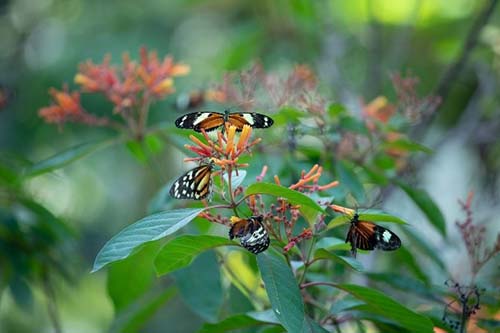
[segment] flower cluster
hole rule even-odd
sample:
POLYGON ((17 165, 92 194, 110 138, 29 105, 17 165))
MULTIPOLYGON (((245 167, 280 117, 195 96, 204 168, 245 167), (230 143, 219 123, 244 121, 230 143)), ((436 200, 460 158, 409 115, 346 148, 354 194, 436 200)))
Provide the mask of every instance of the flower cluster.
POLYGON ((432 114, 441 103, 441 98, 437 96, 432 96, 419 97, 417 93, 417 85, 420 83, 418 78, 409 74, 404 77, 399 74, 393 74, 391 77, 394 88, 398 97, 398 107, 407 118, 411 120, 414 124, 419 122, 423 115, 432 114))
POLYGON ((39 114, 46 122, 51 123, 61 124, 65 122, 78 122, 93 126, 106 126, 110 125, 110 120, 107 118, 100 118, 89 113, 84 110, 80 103, 80 92, 69 92, 67 87, 64 87, 62 91, 52 88, 49 90, 49 94, 52 96, 54 103, 53 105, 40 109, 39 114))
POLYGON ((185 147, 198 155, 198 157, 191 158, 187 158, 186 161, 199 161, 208 158, 213 159, 215 163, 224 169, 231 168, 236 168, 235 169, 247 166, 247 164, 238 163, 239 156, 245 153, 250 153, 250 148, 261 142, 261 138, 257 138, 252 141, 250 139, 252 132, 252 126, 244 125, 239 137, 236 136, 237 128, 227 123, 224 126, 225 131, 218 131, 216 139, 212 139, 202 128, 202 134, 207 143, 202 142, 199 138, 190 134, 190 138, 194 145, 185 145, 185 147))
POLYGON ((463 222, 457 221, 456 223, 465 245, 469 257, 471 268, 471 272, 474 278, 483 266, 492 258, 500 252, 500 234, 497 235, 497 239, 495 245, 491 248, 485 248, 484 245, 486 230, 484 226, 480 226, 474 225, 471 206, 474 193, 470 192, 465 202, 459 200, 459 203, 466 216, 463 222))
POLYGON ((128 55, 124 53, 122 66, 118 67, 111 65, 111 56, 106 56, 101 64, 95 64, 90 60, 80 65, 79 70, 74 79, 75 83, 80 86, 79 91, 70 92, 66 86, 61 91, 51 87, 50 93, 53 99, 53 105, 39 109, 39 114, 46 122, 61 125, 67 122, 76 122, 94 126, 107 126, 119 130, 128 130, 136 139, 141 139, 144 134, 151 103, 164 98, 174 92, 174 78, 188 74, 190 69, 187 65, 175 63, 172 57, 167 56, 161 61, 154 51, 148 53, 144 47, 140 49, 140 62, 132 61, 128 55), (95 93, 104 95, 114 106, 114 114, 119 114, 123 121, 119 122, 113 120, 109 117, 97 117, 86 111, 80 102, 80 93, 95 93))
POLYGON ((228 103, 236 105, 245 110, 249 110, 258 107, 268 107, 271 105, 276 108, 280 108, 286 106, 298 106, 303 108, 312 112, 324 112, 325 101, 319 95, 316 91, 317 87, 317 79, 313 71, 306 65, 296 65, 289 74, 283 77, 274 73, 269 73, 265 71, 260 63, 256 63, 248 70, 236 73, 236 72, 226 74, 223 79, 222 83, 217 85, 206 94, 207 100, 211 100, 220 103, 228 103))
MULTIPOLYGON (((295 236, 293 234, 294 228, 300 216, 300 205, 294 205, 287 200, 282 198, 277 198, 277 202, 271 204, 267 209, 263 200, 262 195, 252 195, 246 199, 248 206, 254 215, 262 215, 272 222, 267 224, 268 229, 275 238, 288 244, 284 248, 285 253, 286 252, 303 240, 311 238, 315 232, 309 228, 307 228, 295 236), (282 225, 285 232, 285 238, 280 234, 281 226, 282 225)), ((318 165, 314 165, 308 172, 302 170, 300 179, 287 187, 290 189, 304 193, 311 194, 329 189, 338 186, 339 182, 335 181, 322 185, 318 184, 323 171, 322 167, 318 165)), ((257 178, 257 181, 262 181, 266 174, 268 169, 265 165, 261 173, 257 178)), ((316 225, 321 225, 325 216, 320 214, 316 225)), ((279 177, 275 175, 274 182, 278 185, 282 185, 279 177)))
MULTIPOLYGON (((217 209, 217 213, 212 213, 210 209, 199 215, 211 222, 227 225, 231 224, 229 218, 224 216, 219 213, 220 208, 226 208, 236 210, 240 204, 246 203, 253 216, 261 216, 266 229, 276 239, 287 243, 283 250, 287 251, 300 242, 313 236, 313 231, 307 227, 297 235, 293 235, 293 229, 300 216, 300 205, 296 205, 283 198, 277 198, 276 203, 272 203, 267 207, 261 194, 256 194, 244 196, 244 189, 241 185, 233 189, 231 178, 238 174, 238 169, 249 166, 245 163, 239 163, 240 155, 251 153, 251 148, 261 142, 260 138, 250 139, 253 131, 252 126, 244 125, 239 136, 235 126, 226 123, 222 131, 217 131, 215 136, 207 133, 201 128, 201 137, 190 135, 192 143, 184 146, 198 156, 186 158, 185 161, 192 161, 202 163, 208 159, 221 169, 217 174, 227 176, 228 195, 221 189, 221 198, 226 201, 227 205, 217 205, 212 209, 217 209), (280 229, 282 224, 286 235, 281 235, 280 229)), ((319 183, 323 170, 321 166, 315 165, 308 171, 302 171, 300 178, 287 188, 308 194, 327 190, 338 185, 338 180, 325 184, 319 183)), ((256 178, 256 182, 261 182, 266 176, 268 169, 265 165, 260 173, 256 178)), ((274 176, 274 181, 277 185, 281 185, 281 181, 278 176, 274 176)), ((320 219, 325 217, 320 215, 320 219)))

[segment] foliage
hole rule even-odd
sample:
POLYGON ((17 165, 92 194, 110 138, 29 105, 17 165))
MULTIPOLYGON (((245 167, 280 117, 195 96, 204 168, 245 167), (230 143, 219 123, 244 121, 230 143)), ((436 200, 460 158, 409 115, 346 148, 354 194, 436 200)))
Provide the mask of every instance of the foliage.
MULTIPOLYGON (((189 170, 174 182, 155 181, 156 196, 150 195, 135 223, 117 222, 124 228, 104 243, 105 231, 97 238, 101 251, 90 250, 95 257, 92 273, 107 270, 107 290, 116 312, 110 332, 138 332, 155 320, 156 312, 177 307, 179 297, 190 312, 185 314, 203 322, 198 332, 320 332, 339 331, 424 332, 462 330, 498 326, 490 314, 499 312, 498 297, 492 288, 479 288, 479 271, 493 261, 499 250, 500 237, 491 249, 487 245, 486 228, 472 221, 472 197, 460 205, 467 217, 456 225, 470 259, 470 282, 455 275, 451 265, 429 240, 433 237, 446 247, 454 233, 435 199, 437 194, 426 191, 416 179, 416 169, 435 153, 436 146, 421 136, 446 100, 425 91, 444 91, 425 84, 435 74, 423 72, 423 89, 416 75, 393 73, 388 80, 370 80, 363 98, 342 97, 349 82, 336 83, 330 90, 328 78, 318 76, 309 64, 276 66, 269 58, 251 62, 251 47, 267 50, 265 30, 256 35, 238 30, 241 39, 225 58, 224 67, 238 70, 225 72, 221 80, 200 83, 190 77, 203 69, 178 62, 142 47, 137 61, 124 52, 121 65, 113 65, 109 54, 99 64, 89 60, 80 65, 74 79, 77 88, 48 89, 52 103, 38 109, 40 119, 66 133, 74 131, 78 143, 36 163, 7 155, 0 160, 0 201, 1 291, 8 288, 16 301, 27 308, 37 287, 44 291, 55 332, 61 330, 52 282, 59 277, 69 280, 67 244, 77 235, 29 189, 36 177, 55 177, 63 167, 79 165, 85 156, 99 156, 124 148, 147 173, 158 173, 158 167, 175 173, 176 149, 188 154, 183 162, 205 166, 202 177, 188 178, 189 170), (393 252, 359 250, 360 257, 353 259, 351 245, 344 240, 355 213, 360 219, 394 230, 402 238, 402 248, 393 252), (209 111, 253 114, 258 113, 275 119, 271 129, 227 121, 214 131, 176 129, 174 119, 184 112, 209 111), (255 256, 244 242, 229 239, 228 232, 251 217, 257 217, 271 241, 270 248, 255 256), (418 209, 427 222, 411 220, 372 207, 381 205, 396 189, 418 209), (168 196, 180 181, 188 183, 184 190, 210 191, 203 201, 180 201, 168 196), (79 139, 85 133, 98 133, 105 138, 79 139), (381 82, 393 85, 382 95, 381 82), (417 231, 422 228, 432 232, 424 238, 417 231), (448 291, 441 283, 453 280, 448 291)), ((305 60, 314 58, 320 38, 313 23, 326 16, 314 5, 294 0, 285 7, 298 22, 288 23, 281 15, 275 16, 271 35, 292 35, 310 45, 299 50, 305 60)), ((391 21, 384 14, 371 13, 372 29, 377 30, 376 18, 391 21)), ((0 89, 0 111, 11 94, 0 89)), ((359 70, 357 66, 346 66, 346 70, 359 70)), ((121 203, 124 210, 130 209, 125 201, 121 203)), ((142 190, 128 188, 114 192, 142 190)), ((355 56, 347 60, 357 65, 355 56)))

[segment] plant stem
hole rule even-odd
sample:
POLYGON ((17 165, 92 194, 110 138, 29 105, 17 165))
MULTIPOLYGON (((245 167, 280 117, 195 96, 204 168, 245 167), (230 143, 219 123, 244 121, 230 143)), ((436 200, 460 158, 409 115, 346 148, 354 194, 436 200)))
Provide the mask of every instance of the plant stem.
POLYGON ((308 269, 312 262, 310 262, 310 259, 315 242, 315 237, 313 236, 312 240, 311 238, 311 243, 307 254, 305 259, 303 260, 304 262, 304 271, 299 281, 299 285, 301 285, 305 279, 306 274, 308 269))
POLYGON ((304 283, 300 285, 301 290, 302 289, 312 286, 322 286, 320 285, 335 287, 333 288, 337 288, 337 284, 329 282, 323 282, 319 281, 321 282, 314 282, 304 283))

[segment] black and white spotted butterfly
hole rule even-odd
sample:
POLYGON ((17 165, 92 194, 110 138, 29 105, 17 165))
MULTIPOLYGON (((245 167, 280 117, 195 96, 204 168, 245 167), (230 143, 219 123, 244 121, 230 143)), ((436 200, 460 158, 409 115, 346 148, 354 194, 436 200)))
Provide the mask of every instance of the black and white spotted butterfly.
POLYGON ((187 199, 200 200, 211 196, 212 190, 212 174, 214 163, 212 162, 198 166, 188 171, 176 180, 171 187, 169 192, 171 196, 177 199, 187 199))
POLYGON ((351 245, 351 252, 355 258, 356 257, 357 249, 368 250, 380 249, 386 251, 390 251, 398 249, 401 245, 401 241, 397 235, 391 231, 385 228, 368 221, 360 221, 358 213, 356 213, 351 217, 350 226, 345 243, 349 242, 351 245))
POLYGON ((192 129, 200 133, 202 129, 206 132, 214 130, 222 126, 227 122, 236 127, 237 131, 241 131, 244 125, 248 125, 254 128, 267 128, 273 125, 274 121, 269 117, 260 113, 248 112, 230 113, 229 110, 225 110, 224 113, 214 112, 195 112, 186 114, 178 118, 175 122, 176 127, 186 129, 192 129))
POLYGON ((240 244, 249 251, 255 254, 261 253, 269 247, 270 243, 268 232, 262 222, 263 218, 262 216, 252 216, 248 218, 231 218, 232 225, 229 231, 229 236, 231 240, 234 238, 240 238, 240 244))

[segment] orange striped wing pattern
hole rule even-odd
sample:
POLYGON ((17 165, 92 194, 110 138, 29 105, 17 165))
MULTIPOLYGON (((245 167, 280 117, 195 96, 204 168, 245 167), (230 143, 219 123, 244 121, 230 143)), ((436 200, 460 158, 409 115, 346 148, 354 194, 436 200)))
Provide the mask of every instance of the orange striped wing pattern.
POLYGON ((209 163, 197 167, 188 171, 176 180, 171 187, 169 192, 171 196, 177 199, 187 199, 200 200, 210 196, 212 191, 212 174, 213 164, 209 163))
POLYGON ((192 129, 200 133, 202 129, 206 132, 214 130, 222 126, 227 122, 236 127, 238 131, 241 131, 244 125, 248 125, 254 128, 268 128, 275 122, 269 117, 259 113, 252 112, 230 113, 227 109, 224 113, 214 112, 195 112, 186 114, 180 117, 175 121, 175 125, 179 128, 188 129, 192 129))

